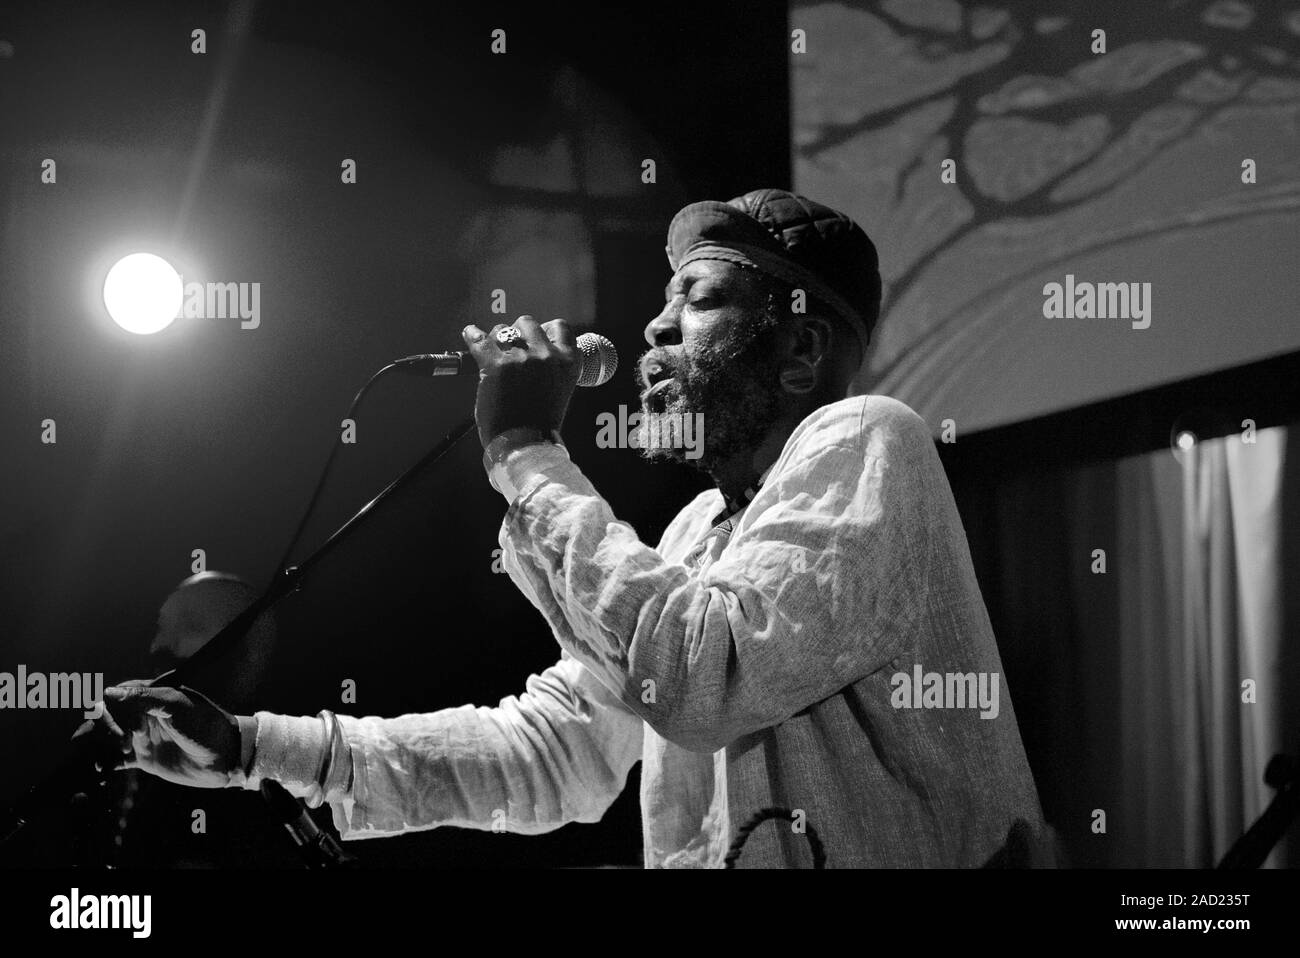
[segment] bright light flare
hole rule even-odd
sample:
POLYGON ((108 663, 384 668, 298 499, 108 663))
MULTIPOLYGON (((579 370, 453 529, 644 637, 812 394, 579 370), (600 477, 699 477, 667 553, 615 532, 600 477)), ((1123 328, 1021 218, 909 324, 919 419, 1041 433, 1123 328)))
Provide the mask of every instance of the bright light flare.
POLYGON ((135 253, 123 257, 109 270, 104 283, 103 300, 110 317, 127 332, 144 335, 156 333, 164 329, 176 318, 183 300, 183 283, 181 277, 167 261, 151 253, 135 253))

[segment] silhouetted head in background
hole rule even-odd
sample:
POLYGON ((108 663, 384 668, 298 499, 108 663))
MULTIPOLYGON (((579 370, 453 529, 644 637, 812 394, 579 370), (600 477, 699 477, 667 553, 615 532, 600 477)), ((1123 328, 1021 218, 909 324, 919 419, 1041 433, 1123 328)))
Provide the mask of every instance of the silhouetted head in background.
MULTIPOLYGON (((155 675, 173 668, 190 658, 216 634, 256 600, 260 594, 251 584, 232 574, 209 571, 191 576, 180 583, 164 601, 158 614, 157 629, 149 650, 149 667, 155 675)), ((258 618, 246 636, 217 661, 207 665, 185 682, 235 712, 249 711, 255 706, 258 689, 264 677, 276 638, 276 625, 269 611, 258 618)))

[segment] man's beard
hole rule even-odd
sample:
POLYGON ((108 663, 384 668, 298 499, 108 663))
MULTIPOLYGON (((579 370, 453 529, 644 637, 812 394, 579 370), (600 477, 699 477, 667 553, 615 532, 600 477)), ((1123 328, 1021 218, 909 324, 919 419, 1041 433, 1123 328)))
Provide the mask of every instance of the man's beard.
MULTIPOLYGON (((647 351, 638 363, 657 365, 675 380, 648 398, 642 393, 642 422, 638 430, 639 447, 643 458, 685 462, 709 473, 739 453, 757 448, 779 417, 780 380, 775 348, 777 326, 770 315, 760 315, 724 329, 716 340, 688 355, 679 347, 658 347, 647 351), (692 425, 701 421, 694 417, 702 415, 703 441, 698 453, 679 444, 656 444, 649 434, 650 413, 658 414, 657 421, 681 426, 676 435, 683 436, 688 416, 692 425)), ((697 431, 694 442, 701 441, 697 431)))

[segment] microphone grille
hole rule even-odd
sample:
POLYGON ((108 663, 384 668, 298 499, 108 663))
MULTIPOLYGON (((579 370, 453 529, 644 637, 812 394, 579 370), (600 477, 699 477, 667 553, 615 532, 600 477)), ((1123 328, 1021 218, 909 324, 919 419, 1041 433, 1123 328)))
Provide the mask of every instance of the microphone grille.
POLYGON ((613 377, 618 367, 618 354, 611 341, 602 335, 588 332, 580 335, 575 343, 582 357, 582 366, 577 385, 585 387, 603 385, 613 377))

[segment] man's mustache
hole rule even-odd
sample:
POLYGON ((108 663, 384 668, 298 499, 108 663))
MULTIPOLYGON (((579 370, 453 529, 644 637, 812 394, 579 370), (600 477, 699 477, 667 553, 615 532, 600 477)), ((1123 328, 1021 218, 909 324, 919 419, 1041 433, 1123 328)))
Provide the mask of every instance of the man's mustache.
POLYGON ((657 347, 649 350, 640 357, 637 366, 637 379, 642 388, 647 389, 656 382, 669 378, 677 378, 683 365, 682 358, 663 347, 657 347))

